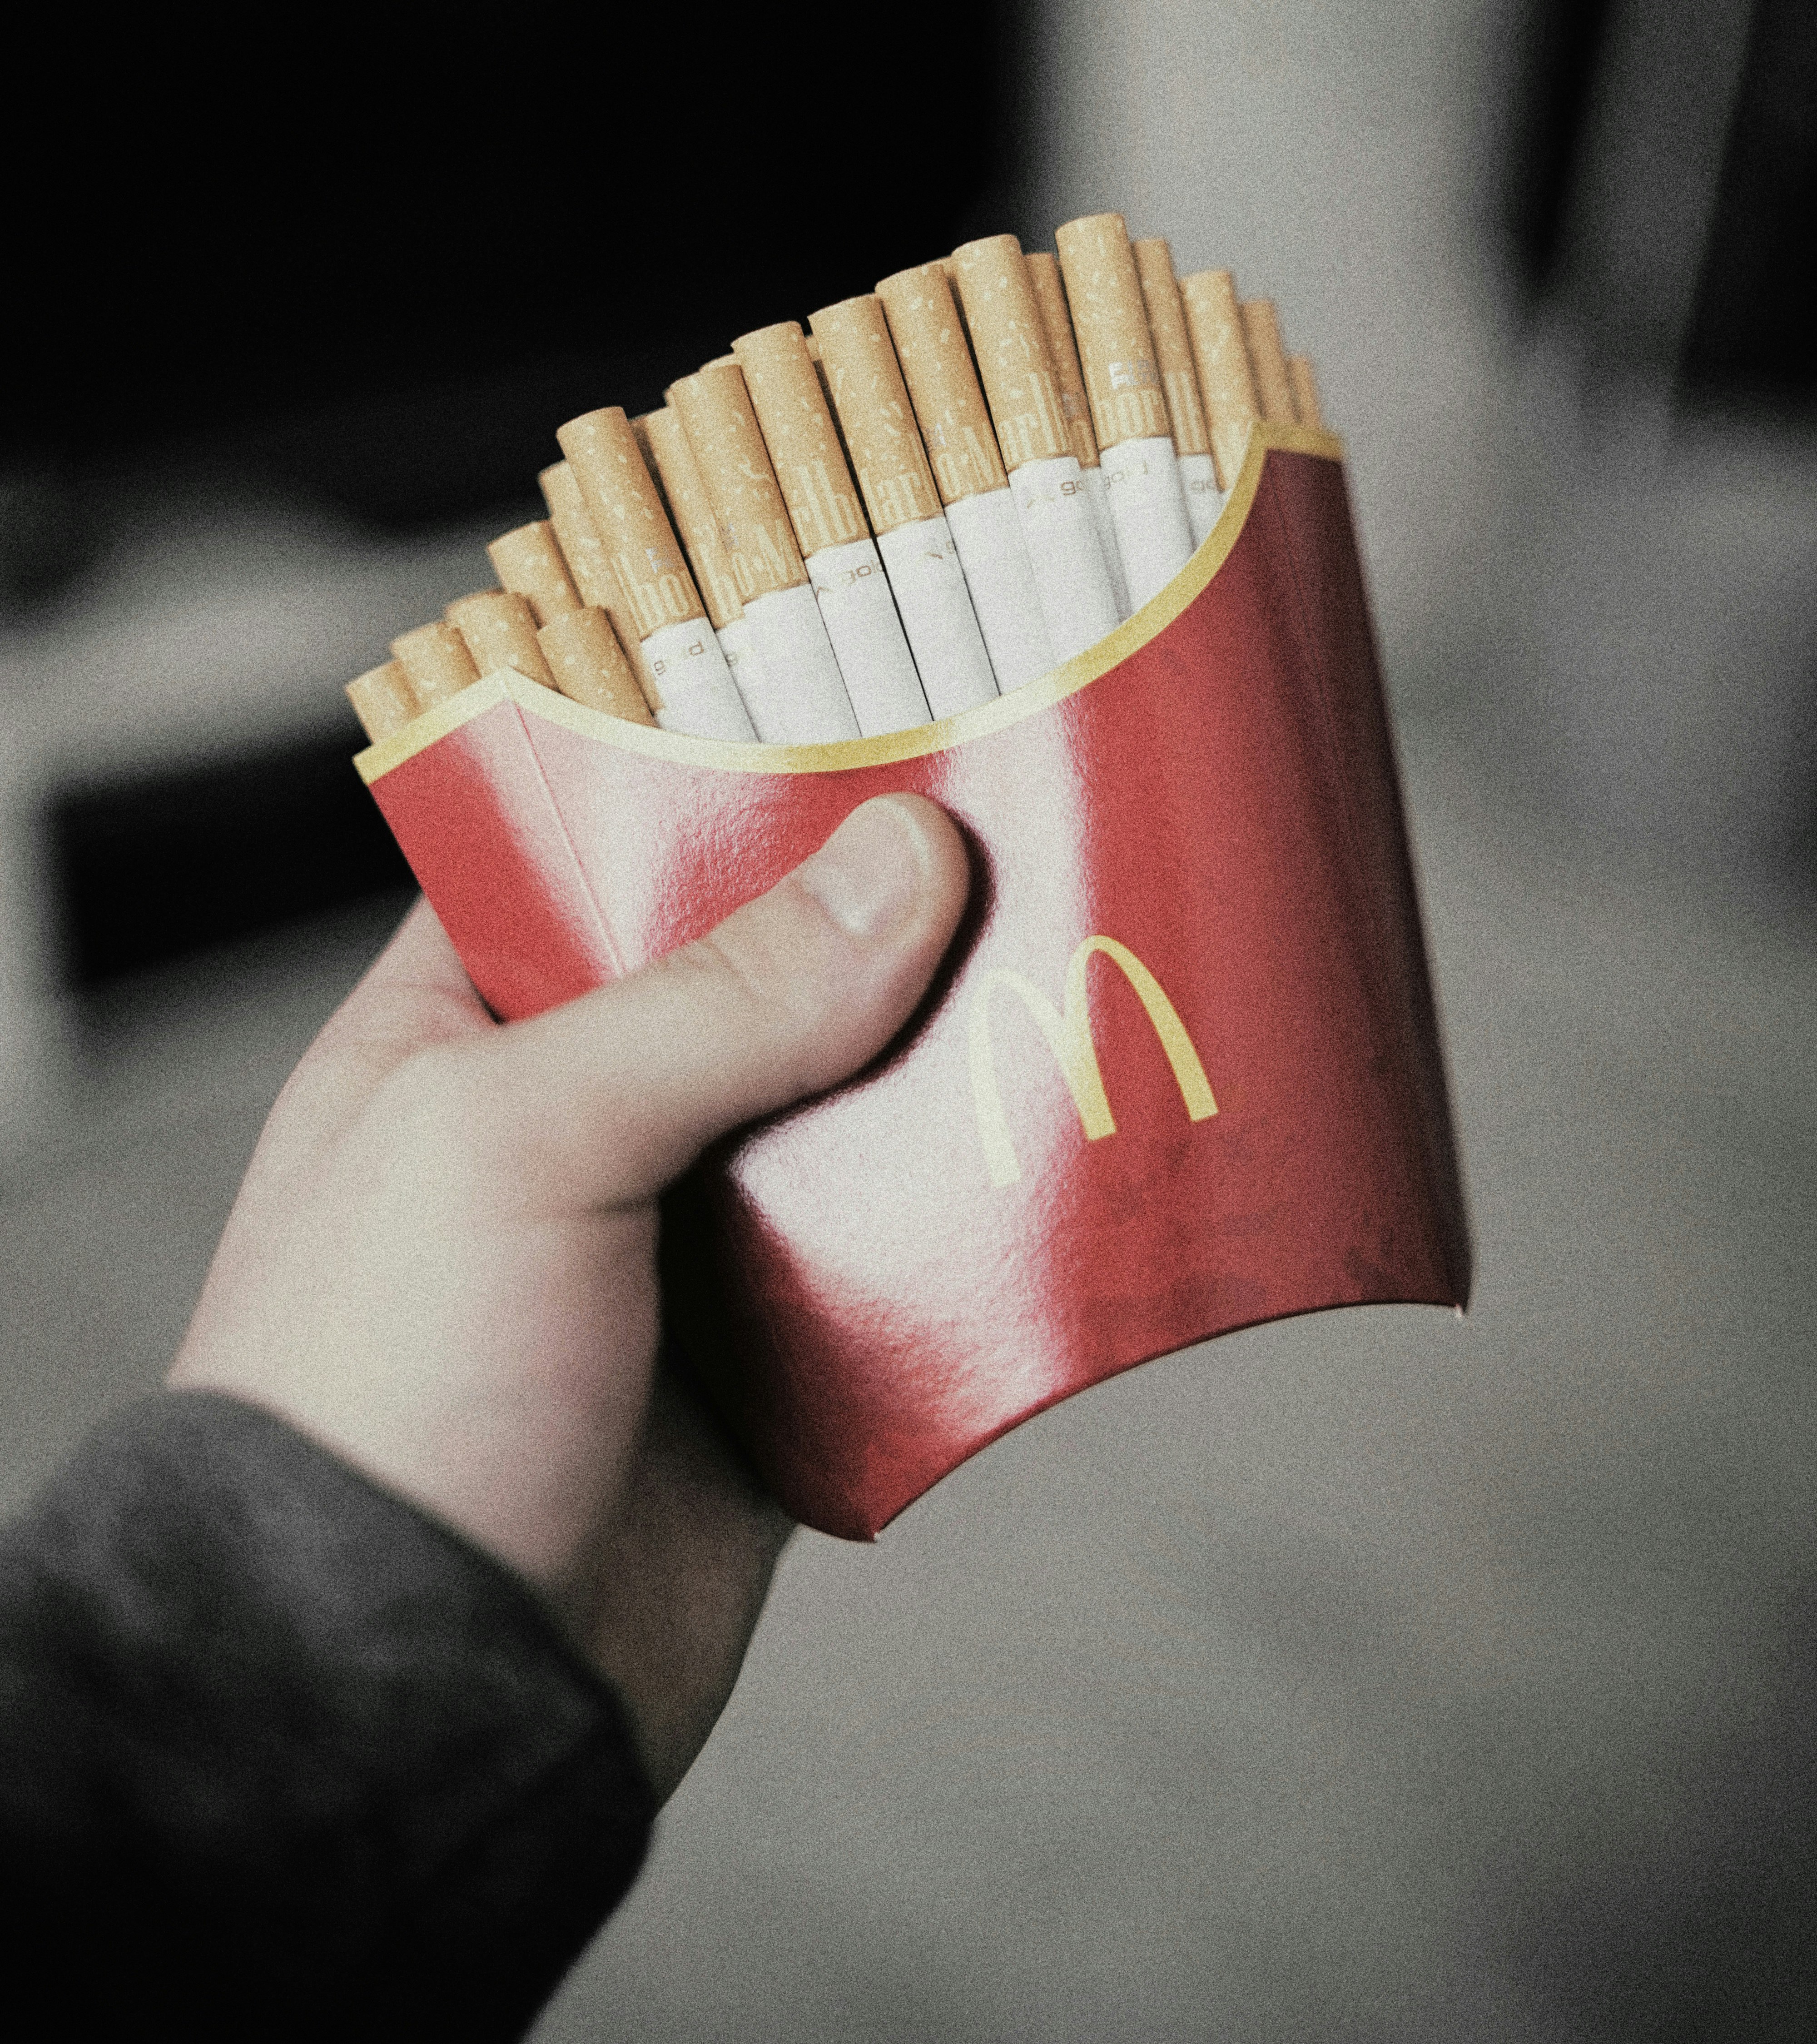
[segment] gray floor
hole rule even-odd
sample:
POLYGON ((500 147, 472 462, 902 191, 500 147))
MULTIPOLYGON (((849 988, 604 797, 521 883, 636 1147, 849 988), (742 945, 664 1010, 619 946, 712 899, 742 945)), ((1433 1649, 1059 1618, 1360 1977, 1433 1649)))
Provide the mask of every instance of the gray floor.
MULTIPOLYGON (((1817 1158, 1817 957, 1807 912, 1611 866, 1528 819, 1431 731, 1412 732, 1408 769, 1473 1197, 1481 1279, 1470 1318, 1381 1308, 1257 1331, 1143 1370, 1040 1418, 941 1486, 869 1550, 800 1537, 728 1716, 669 1812, 645 1878, 544 2019, 542 2038, 1512 2037, 1650 2034, 1700 2011, 1767 2035, 1788 1950, 1809 1934, 1814 1435, 1809 1392, 1817 1158)), ((0 1501, 13 1504, 98 1412, 156 1381, 177 1339, 263 1112, 293 1058, 378 942, 387 911, 294 934, 149 988, 87 1054, 71 1119, 10 1162, 0 1236, 0 1501)))

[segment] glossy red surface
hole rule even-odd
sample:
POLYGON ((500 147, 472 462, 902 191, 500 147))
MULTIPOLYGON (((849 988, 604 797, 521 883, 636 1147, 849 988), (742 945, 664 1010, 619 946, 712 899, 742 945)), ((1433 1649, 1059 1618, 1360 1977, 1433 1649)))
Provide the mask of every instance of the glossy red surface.
POLYGON ((707 1165, 678 1198, 666 1234, 672 1318, 784 1503, 809 1524, 866 1538, 959 1462, 1034 1411, 1137 1362, 1239 1325, 1361 1301, 1465 1302, 1469 1244, 1393 758, 1340 465, 1273 448, 1229 556, 1187 609, 1108 672, 1024 719, 923 756, 824 773, 737 771, 651 756, 501 702, 383 774, 374 791, 482 990, 502 1014, 524 1014, 698 935, 815 847, 857 801, 886 789, 916 789, 943 802, 968 831, 978 873, 974 906, 947 972, 905 1036, 859 1082, 756 1131, 707 1165), (1095 1094, 1081 1010, 1065 1033, 1069 967, 1085 983, 1102 1097, 1095 1094), (1070 1088, 1029 994, 1043 996, 1077 1086, 1070 1088), (1145 967, 1178 1020, 1139 997, 1145 967))

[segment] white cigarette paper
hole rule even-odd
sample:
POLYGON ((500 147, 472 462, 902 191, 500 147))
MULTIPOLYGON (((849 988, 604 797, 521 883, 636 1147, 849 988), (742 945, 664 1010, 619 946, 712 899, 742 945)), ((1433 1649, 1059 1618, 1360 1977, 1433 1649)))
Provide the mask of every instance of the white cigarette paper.
POLYGON ((1017 510, 1010 490, 1006 486, 962 498, 947 505, 946 515, 1001 694, 1007 694, 1047 672, 1055 665, 1044 614, 1017 510))
POLYGON ((1208 423, 1185 305, 1168 243, 1163 237, 1146 237, 1131 244, 1163 391, 1191 534, 1195 547, 1208 535, 1223 508, 1208 423))
POLYGON ((1111 513, 1101 463, 1082 471, 1082 477, 1120 620, 1132 614, 1134 607, 1111 513))
POLYGON ((760 665, 751 647, 732 567, 720 540, 709 496, 678 414, 666 406, 632 424, 651 459, 656 482, 665 497, 677 536, 681 540, 734 685, 742 700, 758 683, 760 665))
POLYGON ((705 616, 662 627, 641 640, 641 656, 661 700, 655 712, 658 724, 665 730, 703 738, 748 743, 758 736, 734 682, 716 634, 705 616))
POLYGON ((1016 236, 1005 234, 970 242, 955 252, 951 261, 980 378, 1018 513, 1054 659, 1064 660, 1094 644, 1120 621, 1116 599, 1066 422, 1060 382, 1028 263, 1016 236))
POLYGON ((1214 461, 1209 453, 1176 455, 1190 530, 1195 547, 1202 543, 1216 524, 1227 498, 1218 486, 1214 461))
POLYGON ((895 599, 914 653, 928 707, 935 720, 951 717, 993 699, 1000 693, 948 521, 942 513, 882 532, 877 544, 886 567, 895 599))
POLYGON ((1054 658, 1062 662, 1097 644, 1122 620, 1079 463, 1070 454, 1024 463, 1012 473, 1010 486, 1020 522, 1054 658))
POLYGON ((1027 275, 1039 305, 1072 450, 1080 462, 1085 490, 1120 620, 1130 616, 1132 606, 1105 493, 1097 437, 1090 415, 1089 402, 1057 259, 1051 253, 1031 251, 1024 256, 1027 275))
POLYGON ((1097 435, 1108 499, 1131 602, 1139 609, 1189 560, 1196 546, 1181 486, 1167 405, 1134 256, 1121 217, 1107 213, 1066 223, 1057 231, 1058 256, 1097 435))
POLYGON ((929 708, 877 546, 867 537, 818 551, 805 561, 859 729, 865 736, 879 736, 929 722, 929 708))
POLYGON ((746 691, 758 686, 762 667, 751 643, 748 623, 742 614, 716 629, 716 636, 740 697, 747 701, 746 691))
POLYGON ((881 302, 869 294, 816 312, 811 320, 826 378, 931 713, 938 719, 989 701, 998 693, 997 682, 914 416, 881 302))
POLYGON ((1103 453, 1102 465, 1108 497, 1133 605, 1138 609, 1162 589, 1190 559, 1195 547, 1171 437, 1158 436, 1125 441, 1103 453))
POLYGON ((798 324, 782 321, 737 338, 733 352, 860 731, 871 737, 927 723, 930 717, 918 674, 817 371, 798 324))
POLYGON ((1054 663, 1044 613, 989 409, 966 342, 957 305, 942 266, 932 263, 882 281, 878 286, 902 373, 1001 692, 1005 693, 1047 671, 1054 663))
POLYGON ((667 398, 679 416, 721 532, 760 673, 745 686, 746 701, 759 738, 765 743, 809 743, 833 742, 861 734, 743 373, 736 360, 709 366, 671 386, 667 398))
POLYGON ((745 700, 759 738, 766 743, 819 743, 855 738, 862 734, 812 586, 805 583, 748 597, 744 604, 744 618, 760 670, 747 690, 745 700))

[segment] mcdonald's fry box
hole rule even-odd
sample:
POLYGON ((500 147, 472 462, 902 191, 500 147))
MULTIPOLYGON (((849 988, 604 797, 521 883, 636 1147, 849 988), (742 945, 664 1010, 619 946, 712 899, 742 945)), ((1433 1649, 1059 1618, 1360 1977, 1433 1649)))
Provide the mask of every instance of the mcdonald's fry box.
POLYGON ((908 1028, 861 1078, 713 1153, 673 1199, 663 1231, 669 1322, 784 1504, 808 1524, 868 1538, 948 1470, 1033 1412, 1133 1365, 1232 1328, 1323 1308, 1387 1301, 1462 1305, 1469 1289, 1469 1240, 1416 893, 1339 443, 1322 432, 1262 428, 1220 524, 1173 582, 1098 647, 1016 693, 950 720, 882 738, 798 748, 714 743, 617 721, 509 673, 492 674, 359 756, 359 766, 479 990, 501 1017, 532 1015, 696 938, 816 848, 862 798, 909 789, 939 801, 964 827, 974 859, 974 901, 947 966, 908 1028))

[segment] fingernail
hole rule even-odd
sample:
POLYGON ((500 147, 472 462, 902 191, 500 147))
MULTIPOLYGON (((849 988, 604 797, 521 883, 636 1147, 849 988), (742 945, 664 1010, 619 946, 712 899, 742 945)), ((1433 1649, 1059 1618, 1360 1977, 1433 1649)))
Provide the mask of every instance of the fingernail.
POLYGON ((797 870, 800 883, 849 936, 872 943, 887 939, 907 922, 920 904, 925 878, 925 851, 920 833, 901 806, 887 797, 863 804, 843 821, 823 847, 797 870))

